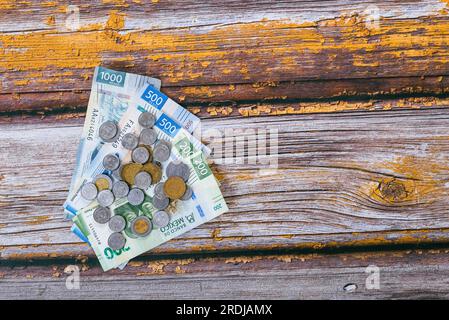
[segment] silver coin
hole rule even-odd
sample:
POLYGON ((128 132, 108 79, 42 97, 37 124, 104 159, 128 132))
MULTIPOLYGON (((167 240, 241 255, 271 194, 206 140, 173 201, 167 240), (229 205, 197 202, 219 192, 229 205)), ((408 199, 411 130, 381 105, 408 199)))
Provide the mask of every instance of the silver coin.
POLYGON ((168 207, 169 203, 170 202, 168 197, 164 196, 166 195, 160 197, 160 196, 155 195, 153 198, 153 205, 156 209, 161 210, 163 210, 168 207))
POLYGON ((146 128, 148 129, 143 129, 140 134, 139 139, 140 143, 146 145, 151 145, 155 143, 157 139, 157 135, 156 131, 150 128, 146 128))
POLYGON ((190 174, 190 169, 188 165, 182 162, 182 163, 177 166, 178 173, 181 178, 186 182, 189 180, 190 174))
POLYGON ((156 185, 154 189, 154 195, 160 197, 165 197, 165 192, 164 194, 163 188, 164 182, 160 182, 157 184, 156 185))
POLYGON ((152 182, 152 178, 150 174, 147 172, 143 171, 136 174, 134 180, 134 185, 138 188, 144 190, 148 189, 150 186, 152 182))
POLYGON ((108 246, 113 250, 118 250, 122 249, 125 245, 126 243, 126 239, 123 234, 119 233, 120 232, 115 232, 110 235, 108 239, 108 246))
POLYGON ((103 190, 98 193, 97 198, 98 204, 103 207, 107 207, 111 205, 114 201, 115 199, 113 194, 111 190, 103 190))
POLYGON ((153 225, 150 219, 145 216, 140 216, 136 218, 131 222, 131 232, 137 236, 142 237, 149 235, 152 230, 152 227, 153 225), (148 229, 143 232, 137 228, 136 227, 136 226, 139 222, 140 224, 140 228, 142 223, 148 224, 147 225, 148 229))
POLYGON ((132 150, 136 148, 138 144, 138 138, 132 133, 128 133, 124 135, 122 139, 122 145, 125 149, 132 150))
POLYGON ((167 212, 163 211, 157 211, 153 216, 153 224, 155 228, 160 228, 164 227, 168 225, 170 221, 170 216, 167 212))
POLYGON ((137 206, 143 203, 144 199, 144 192, 140 189, 136 188, 132 188, 129 192, 127 198, 128 202, 132 205, 137 206))
POLYGON ((97 197, 98 191, 98 190, 94 183, 90 182, 88 182, 83 185, 80 192, 81 192, 81 196, 86 200, 92 201, 93 200, 97 197))
POLYGON ((117 169, 113 170, 111 174, 114 179, 117 180, 122 180, 121 174, 123 167, 121 164, 117 169))
POLYGON ((94 179, 94 183, 96 184, 97 180, 102 179, 106 179, 108 183, 108 189, 112 190, 112 180, 108 175, 102 174, 97 175, 94 179))
POLYGON ((108 222, 110 220, 111 216, 111 212, 109 208, 105 207, 97 207, 94 212, 93 215, 93 217, 94 221, 100 224, 104 224, 108 222))
POLYGON ((117 181, 113 184, 112 191, 116 199, 121 198, 122 198, 127 196, 129 192, 129 188, 128 184, 124 181, 117 181))
POLYGON ((111 231, 115 232, 119 232, 123 231, 126 227, 126 221, 124 217, 120 215, 115 215, 110 218, 108 225, 111 231))
POLYGON ((153 150, 153 159, 156 161, 161 163, 169 159, 170 155, 170 149, 165 145, 163 144, 159 144, 155 146, 153 150))
POLYGON ((163 139, 162 139, 158 141, 157 144, 158 145, 164 145, 168 147, 170 150, 172 147, 172 146, 171 142, 163 139))
POLYGON ((103 158, 103 167, 107 170, 113 171, 120 167, 120 160, 118 156, 112 153, 108 154, 103 158))
POLYGON ((132 159, 134 162, 143 164, 147 162, 149 160, 150 154, 147 148, 145 147, 138 147, 132 151, 132 159))
POLYGON ((166 173, 167 177, 175 176, 179 176, 180 177, 186 182, 187 182, 190 176, 190 169, 188 165, 178 160, 177 160, 168 164, 167 168, 166 169, 166 173))
POLYGON ((99 128, 99 137, 106 142, 112 142, 117 135, 118 131, 118 127, 116 123, 112 121, 107 121, 103 123, 102 123, 99 128))
POLYGON ((179 160, 174 160, 176 161, 172 161, 169 163, 168 164, 166 168, 166 173, 167 177, 175 176, 175 170, 177 166, 180 162, 179 160))
POLYGON ((154 115, 152 113, 148 112, 142 112, 138 119, 138 124, 144 128, 150 128, 154 126, 156 119, 154 115))
POLYGON ((193 191, 191 187, 189 186, 188 185, 184 194, 180 199, 181 200, 186 201, 191 199, 193 194, 193 191))

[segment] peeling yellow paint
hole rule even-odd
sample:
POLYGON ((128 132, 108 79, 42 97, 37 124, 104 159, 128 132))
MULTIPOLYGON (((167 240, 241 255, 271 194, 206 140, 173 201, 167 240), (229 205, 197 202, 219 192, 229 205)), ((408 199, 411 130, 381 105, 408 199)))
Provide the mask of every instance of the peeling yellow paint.
POLYGON ((36 216, 38 217, 33 217, 32 220, 28 221, 23 222, 28 225, 37 225, 49 220, 50 218, 50 216, 36 216))
POLYGON ((211 237, 212 237, 214 241, 219 241, 223 240, 223 238, 219 236, 221 232, 221 229, 217 228, 215 228, 211 233, 211 237))
MULTIPOLYGON (((440 50, 448 45, 449 39, 443 35, 449 31, 449 21, 435 18, 425 22, 417 21, 397 21, 381 24, 380 30, 367 30, 355 19, 340 19, 326 20, 313 27, 285 20, 275 21, 263 21, 216 28, 204 33, 195 33, 188 31, 169 33, 162 31, 135 31, 117 32, 125 26, 124 14, 113 10, 103 29, 90 32, 57 33, 46 31, 18 34, 0 33, 0 41, 2 45, 0 52, 0 70, 43 70, 51 67, 70 68, 90 68, 102 63, 104 54, 114 52, 118 57, 124 53, 132 56, 131 52, 146 52, 146 58, 154 61, 165 60, 169 66, 176 60, 176 67, 171 70, 165 68, 160 72, 168 77, 169 82, 174 83, 187 79, 195 79, 204 75, 195 65, 199 63, 202 68, 209 66, 211 62, 224 73, 230 72, 234 69, 242 75, 243 79, 249 79, 252 72, 246 62, 238 62, 231 67, 224 67, 226 61, 235 55, 237 49, 223 50, 223 42, 236 37, 246 37, 257 38, 259 43, 257 50, 250 48, 246 49, 238 48, 239 52, 245 55, 268 54, 273 61, 279 61, 281 65, 276 65, 277 70, 293 70, 299 66, 288 57, 299 56, 304 53, 325 53, 331 55, 335 51, 344 52, 354 59, 355 64, 373 66, 384 58, 411 58, 415 61, 425 57, 431 63, 447 63, 449 59, 445 50, 440 50), (341 38, 333 39, 319 28, 333 26, 341 33, 341 38), (274 36, 283 40, 288 45, 273 47, 264 42, 272 40, 274 36), (366 53, 362 62, 357 62, 361 51, 366 53), (368 41, 374 36, 379 41, 368 41), (48 59, 57 55, 58 59, 48 59)), ((274 67, 268 65, 265 70, 257 69, 258 73, 267 73, 274 67)), ((409 63, 408 68, 421 68, 418 64, 409 63)), ((124 1, 112 1, 119 5, 126 5, 124 1)))
POLYGON ((14 85, 19 86, 23 86, 28 84, 30 80, 26 79, 21 79, 23 80, 18 80, 14 81, 14 85))
POLYGON ((260 260, 263 258, 260 256, 254 257, 238 256, 240 257, 235 257, 227 258, 225 261, 226 264, 244 264, 256 261, 256 260, 260 260))
POLYGON ((55 24, 55 18, 53 15, 48 17, 45 20, 45 24, 49 25, 50 26, 54 26, 55 24))
POLYGON ((140 261, 130 261, 128 264, 129 266, 134 267, 140 267, 144 265, 144 262, 140 261))

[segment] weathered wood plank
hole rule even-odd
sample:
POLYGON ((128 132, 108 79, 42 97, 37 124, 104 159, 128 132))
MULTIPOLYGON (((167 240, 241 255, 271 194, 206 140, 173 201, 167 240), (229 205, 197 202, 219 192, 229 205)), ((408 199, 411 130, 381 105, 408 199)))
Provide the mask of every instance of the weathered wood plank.
POLYGON ((228 1, 224 7, 221 1, 161 1, 155 4, 139 4, 131 1, 114 4, 79 3, 80 27, 76 32, 65 29, 65 22, 71 15, 66 13, 67 3, 56 1, 42 4, 38 0, 25 3, 6 1, 0 6, 0 61, 1 83, 0 110, 4 111, 57 108, 61 105, 71 107, 85 104, 93 67, 99 64, 121 69, 160 77, 167 92, 183 102, 235 101, 269 99, 298 99, 393 93, 447 92, 449 22, 447 3, 439 0, 405 1, 274 1, 228 1), (379 28, 371 19, 379 14, 379 28), (373 15, 367 15, 373 10, 379 10, 373 15), (41 104, 36 99, 44 99, 41 104))
POLYGON ((172 258, 161 260, 142 259, 131 263, 123 270, 112 270, 104 274, 96 262, 92 264, 84 259, 57 264, 40 264, 0 266, 0 299, 198 299, 407 299, 447 299, 449 295, 447 280, 449 276, 449 250, 440 250, 376 252, 325 255, 317 254, 301 254, 258 256, 201 257, 172 258), (66 290, 66 280, 71 273, 68 265, 77 266, 80 271, 80 289, 66 290))
MULTIPOLYGON (((227 134, 225 140, 229 142, 245 133, 270 128, 278 130, 278 170, 266 170, 267 164, 263 161, 253 164, 247 162, 214 164, 214 171, 222 183, 222 190, 232 211, 158 248, 153 252, 159 254, 211 251, 226 251, 254 249, 331 248, 345 246, 385 245, 395 243, 448 242, 449 218, 446 213, 449 202, 448 165, 449 109, 435 107, 421 110, 401 109, 385 112, 373 111, 321 114, 295 114, 272 117, 244 117, 231 110, 228 117, 210 117, 203 120, 203 129, 227 134)), ((0 157, 0 206, 1 210, 0 241, 2 259, 69 257, 92 253, 69 232, 69 223, 62 221, 62 204, 66 196, 83 118, 58 116, 41 119, 35 117, 9 123, 5 121, 1 124, 0 157)), ((203 136, 216 151, 221 145, 219 139, 203 136)), ((373 109, 384 106, 373 104, 373 109)))

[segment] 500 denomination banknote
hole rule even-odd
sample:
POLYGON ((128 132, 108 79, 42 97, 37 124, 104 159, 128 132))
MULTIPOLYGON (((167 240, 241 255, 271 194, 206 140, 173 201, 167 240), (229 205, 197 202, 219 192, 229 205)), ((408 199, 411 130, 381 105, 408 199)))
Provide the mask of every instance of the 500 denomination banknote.
MULTIPOLYGON (((132 107, 129 107, 118 123, 121 130, 119 136, 116 141, 104 145, 97 153, 96 157, 90 164, 88 169, 74 188, 72 193, 64 205, 64 209, 72 219, 82 207, 88 206, 90 202, 82 197, 80 190, 84 183, 90 181, 96 176, 103 173, 110 174, 103 166, 103 158, 108 154, 112 153, 119 157, 122 163, 130 162, 131 152, 121 145, 121 140, 124 135, 128 133, 132 133, 139 135, 141 129, 137 122, 140 114, 145 111, 150 112, 157 118, 154 129, 158 134, 158 140, 171 140, 171 135, 182 128, 190 134, 200 125, 200 119, 166 96, 158 90, 151 86, 146 86, 141 92, 140 96, 133 100, 132 107), (145 98, 150 91, 152 95, 157 95, 162 98, 162 102, 158 107, 154 107, 153 104, 147 102, 145 98), (169 117, 165 112, 166 112, 176 118, 169 117)), ((191 136, 192 143, 207 156, 210 154, 210 149, 204 145, 197 139, 191 136)), ((155 101, 161 101, 159 98, 155 101)))

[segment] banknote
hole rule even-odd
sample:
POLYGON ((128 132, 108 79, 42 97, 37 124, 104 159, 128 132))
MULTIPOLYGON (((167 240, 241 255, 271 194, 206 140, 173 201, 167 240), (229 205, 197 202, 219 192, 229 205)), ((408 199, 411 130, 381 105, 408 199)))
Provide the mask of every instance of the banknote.
POLYGON ((96 67, 94 73, 90 96, 86 113, 86 117, 76 156, 76 166, 71 181, 67 200, 73 195, 73 191, 80 182, 82 177, 104 144, 98 136, 98 128, 104 122, 110 120, 119 122, 122 117, 128 108, 137 91, 142 87, 150 86, 159 89, 161 84, 161 80, 136 74, 117 71, 102 67, 96 67))
MULTIPOLYGON (((124 135, 128 133, 134 133, 138 135, 140 132, 140 128, 138 124, 138 118, 141 113, 146 111, 152 113, 156 118, 155 130, 158 134, 158 139, 169 140, 171 135, 177 130, 184 129, 188 134, 193 133, 200 124, 200 119, 175 102, 164 94, 150 85, 146 85, 139 93, 131 103, 134 107, 129 107, 118 122, 119 127, 121 130, 118 138, 115 142, 106 144, 96 153, 96 157, 91 161, 88 169, 73 189, 73 191, 65 203, 64 208, 68 217, 73 218, 80 209, 91 203, 81 197, 80 190, 83 184, 99 174, 105 173, 110 174, 103 166, 103 159, 107 154, 112 153, 116 155, 121 159, 122 163, 126 163, 130 161, 131 153, 121 145, 121 140, 124 135), (153 98, 156 94, 157 98, 153 98)), ((192 143, 207 156, 210 154, 210 149, 193 136, 191 136, 192 143)))
POLYGON ((108 238, 111 232, 107 224, 97 224, 93 218, 93 213, 98 205, 96 201, 81 209, 78 215, 74 217, 74 221, 90 242, 104 270, 106 271, 119 266, 133 258, 226 212, 228 208, 214 176, 207 163, 204 153, 196 145, 195 141, 189 133, 183 128, 178 128, 174 132, 170 132, 169 137, 173 147, 170 159, 163 163, 164 168, 169 161, 180 160, 189 166, 190 172, 188 184, 193 190, 192 197, 187 201, 174 201, 166 210, 172 216, 168 225, 159 229, 153 229, 149 235, 143 238, 135 237, 129 229, 130 221, 139 216, 144 215, 151 219, 156 211, 152 203, 154 192, 154 185, 147 189, 144 202, 138 206, 131 206, 126 199, 117 199, 110 208, 115 215, 122 215, 128 223, 128 227, 123 231, 126 239, 126 244, 121 250, 112 250, 108 245, 108 238))

